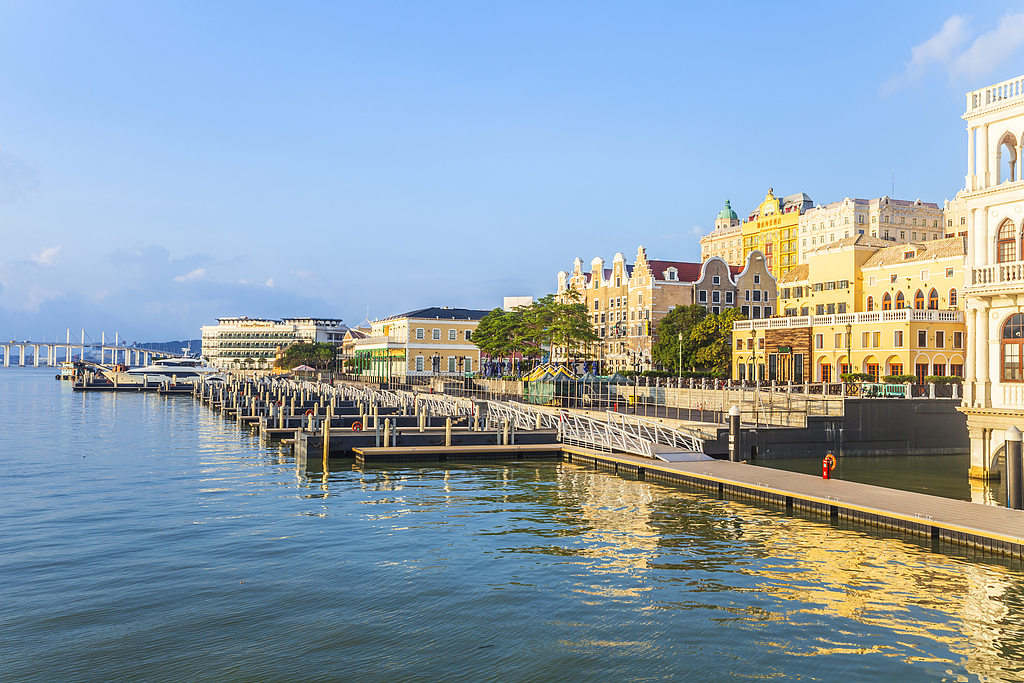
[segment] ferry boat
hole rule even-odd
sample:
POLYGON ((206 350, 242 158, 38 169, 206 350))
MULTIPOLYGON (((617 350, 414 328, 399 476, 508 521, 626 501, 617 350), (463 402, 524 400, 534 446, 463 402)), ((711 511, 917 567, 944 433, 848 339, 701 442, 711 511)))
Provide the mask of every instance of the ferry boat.
POLYGON ((101 373, 110 380, 120 385, 125 385, 149 383, 158 384, 166 381, 176 383, 193 383, 200 380, 213 381, 225 381, 218 369, 208 365, 202 359, 185 356, 181 358, 169 358, 153 361, 150 365, 138 368, 127 369, 122 366, 104 370, 101 373))
POLYGON ((60 374, 56 375, 56 379, 63 380, 74 381, 79 373, 80 363, 77 364, 73 361, 63 361, 60 366, 60 374))

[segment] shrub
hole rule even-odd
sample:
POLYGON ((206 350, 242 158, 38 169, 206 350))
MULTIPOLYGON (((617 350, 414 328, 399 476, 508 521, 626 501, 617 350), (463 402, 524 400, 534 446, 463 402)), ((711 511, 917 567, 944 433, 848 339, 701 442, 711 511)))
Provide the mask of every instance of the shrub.
POLYGON ((917 375, 903 374, 901 375, 889 375, 882 378, 887 383, 899 384, 910 383, 917 383, 917 375))
POLYGON ((963 382, 963 378, 956 376, 929 375, 925 377, 925 383, 946 384, 956 383, 959 384, 963 382))

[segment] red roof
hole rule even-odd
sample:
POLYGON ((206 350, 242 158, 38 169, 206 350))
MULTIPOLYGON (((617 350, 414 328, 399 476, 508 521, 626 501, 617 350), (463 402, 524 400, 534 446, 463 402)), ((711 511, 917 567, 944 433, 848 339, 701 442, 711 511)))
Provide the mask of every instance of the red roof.
POLYGON ((650 260, 648 263, 654 277, 664 280, 665 276, 664 271, 670 268, 676 268, 677 272, 677 277, 680 282, 694 282, 699 279, 702 263, 679 262, 656 260, 650 260))

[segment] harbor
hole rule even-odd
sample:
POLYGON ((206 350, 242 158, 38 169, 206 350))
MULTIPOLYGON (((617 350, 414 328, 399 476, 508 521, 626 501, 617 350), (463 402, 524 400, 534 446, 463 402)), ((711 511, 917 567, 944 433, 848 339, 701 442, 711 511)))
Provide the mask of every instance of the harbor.
POLYGON ((480 401, 434 393, 417 393, 344 383, 336 385, 309 381, 262 379, 211 384, 195 383, 191 396, 212 410, 256 432, 263 439, 282 441, 291 447, 297 467, 304 468, 318 461, 325 472, 331 459, 350 459, 360 466, 429 462, 519 461, 554 458, 593 466, 632 476, 680 485, 830 521, 842 520, 853 525, 897 530, 932 541, 937 548, 959 546, 1016 558, 1024 557, 1024 511, 945 498, 716 459, 704 454, 704 441, 690 433, 641 418, 608 413, 604 420, 514 402, 480 401))

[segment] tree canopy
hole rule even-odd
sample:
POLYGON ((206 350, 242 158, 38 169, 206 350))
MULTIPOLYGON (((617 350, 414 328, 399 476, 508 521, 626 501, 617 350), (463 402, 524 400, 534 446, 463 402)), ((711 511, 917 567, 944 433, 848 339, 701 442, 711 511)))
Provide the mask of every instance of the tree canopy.
POLYGON ((710 313, 704 306, 694 304, 686 306, 676 306, 657 325, 657 339, 653 346, 652 353, 655 362, 674 374, 680 372, 680 360, 683 370, 703 370, 716 373, 728 373, 731 366, 731 336, 733 321, 746 319, 739 309, 727 308, 720 314, 710 313))
POLYGON ((583 354, 588 346, 599 339, 592 329, 587 309, 576 290, 570 290, 561 301, 553 295, 546 295, 530 305, 518 307, 510 312, 496 307, 482 319, 472 335, 472 340, 482 352, 493 358, 512 358, 518 354, 524 357, 538 357, 544 353, 545 348, 561 347, 566 349, 568 356, 583 354))
POLYGON ((288 347, 279 359, 275 360, 275 367, 285 370, 289 370, 300 365, 306 365, 317 368, 326 368, 336 359, 336 346, 329 343, 305 343, 299 342, 288 347))

